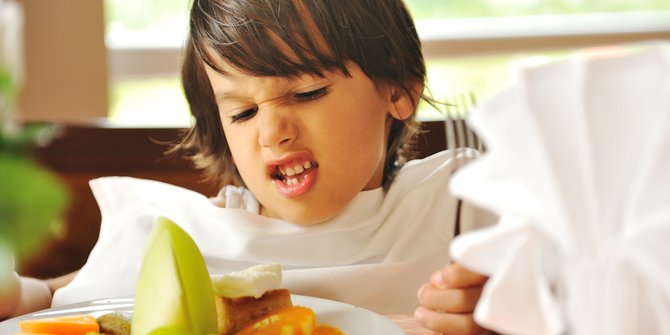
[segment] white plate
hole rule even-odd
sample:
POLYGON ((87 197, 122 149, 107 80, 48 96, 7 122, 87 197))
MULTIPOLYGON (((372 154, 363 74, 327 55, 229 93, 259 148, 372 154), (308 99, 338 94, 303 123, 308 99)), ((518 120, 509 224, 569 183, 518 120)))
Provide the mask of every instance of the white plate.
MULTIPOLYGON (((312 297, 297 295, 292 295, 293 305, 309 307, 317 314, 317 322, 331 325, 340 328, 346 335, 368 335, 372 334, 399 335, 405 334, 397 325, 390 320, 380 315, 366 309, 335 301, 312 297)), ((97 317, 112 312, 131 312, 133 307, 133 299, 108 299, 83 302, 49 309, 0 322, 0 334, 5 335, 17 334, 20 330, 18 324, 21 320, 80 314, 87 314, 97 317)))

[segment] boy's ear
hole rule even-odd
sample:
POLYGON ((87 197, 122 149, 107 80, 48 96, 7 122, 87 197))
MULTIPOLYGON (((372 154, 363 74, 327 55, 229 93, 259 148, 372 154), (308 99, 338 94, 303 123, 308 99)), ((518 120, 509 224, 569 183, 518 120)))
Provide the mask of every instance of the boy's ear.
POLYGON ((414 83, 411 88, 411 92, 406 91, 402 87, 394 86, 391 87, 390 97, 392 106, 390 112, 393 117, 399 120, 404 120, 410 117, 414 112, 419 101, 419 99, 423 90, 423 83, 414 83))

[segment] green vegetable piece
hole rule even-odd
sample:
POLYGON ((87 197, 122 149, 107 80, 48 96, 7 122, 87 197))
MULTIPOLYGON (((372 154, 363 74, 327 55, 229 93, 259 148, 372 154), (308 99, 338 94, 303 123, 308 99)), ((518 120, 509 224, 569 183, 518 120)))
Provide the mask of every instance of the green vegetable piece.
POLYGON ((158 217, 149 238, 148 248, 144 258, 136 289, 134 310, 132 318, 131 335, 146 335, 163 328, 159 334, 172 334, 180 329, 188 334, 217 334, 217 319, 214 294, 210 278, 203 258, 193 239, 175 223, 164 217, 158 217))
POLYGON ((158 328, 149 333, 148 335, 194 335, 182 327, 171 326, 169 327, 164 327, 158 328))

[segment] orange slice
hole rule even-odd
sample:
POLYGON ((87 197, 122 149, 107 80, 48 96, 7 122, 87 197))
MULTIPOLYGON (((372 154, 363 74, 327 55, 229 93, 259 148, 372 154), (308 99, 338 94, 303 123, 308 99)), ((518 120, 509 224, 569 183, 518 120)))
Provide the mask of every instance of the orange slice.
POLYGON ((20 321, 19 324, 21 331, 25 333, 46 333, 54 335, 84 335, 89 332, 99 333, 99 326, 95 318, 89 315, 74 315, 72 316, 67 316, 47 318, 20 321))

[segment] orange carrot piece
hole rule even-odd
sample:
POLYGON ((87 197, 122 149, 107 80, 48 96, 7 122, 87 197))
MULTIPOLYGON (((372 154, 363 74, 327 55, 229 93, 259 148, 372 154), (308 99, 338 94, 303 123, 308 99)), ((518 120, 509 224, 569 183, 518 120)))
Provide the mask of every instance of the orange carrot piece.
POLYGON ((22 332, 27 333, 46 333, 54 335, 84 335, 89 332, 99 332, 99 325, 94 317, 89 315, 73 315, 71 316, 67 316, 47 318, 20 321, 19 324, 22 332))
POLYGON ((312 335, 344 335, 344 333, 339 329, 335 327, 328 325, 318 325, 315 329, 312 335))

